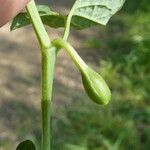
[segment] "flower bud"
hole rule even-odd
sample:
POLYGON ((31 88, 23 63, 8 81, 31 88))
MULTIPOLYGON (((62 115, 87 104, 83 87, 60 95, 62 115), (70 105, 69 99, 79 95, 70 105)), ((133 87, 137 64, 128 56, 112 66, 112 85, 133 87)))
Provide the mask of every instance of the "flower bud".
POLYGON ((107 102, 109 102, 111 98, 111 94, 110 90, 105 81, 99 74, 88 67, 83 70, 85 71, 81 71, 82 79, 83 84, 86 92, 91 99, 98 104, 105 105, 109 103, 107 102))
POLYGON ((94 71, 90 68, 87 65, 78 54, 74 48, 67 42, 60 38, 55 40, 54 39, 53 44, 58 48, 63 47, 70 56, 75 64, 79 70, 82 76, 82 80, 83 84, 84 87, 86 92, 91 99, 98 104, 105 105, 110 101, 111 97, 111 93, 108 86, 107 85, 105 81, 98 73, 94 71))

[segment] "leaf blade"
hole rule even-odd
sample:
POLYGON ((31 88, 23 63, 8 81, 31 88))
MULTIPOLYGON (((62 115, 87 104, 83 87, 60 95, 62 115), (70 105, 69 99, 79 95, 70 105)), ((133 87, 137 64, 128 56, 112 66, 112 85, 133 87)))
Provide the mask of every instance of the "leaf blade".
MULTIPOLYGON (((120 10, 123 5, 125 1, 125 0, 80 0, 76 0, 76 1, 71 10, 69 15, 71 15, 72 18, 70 23, 72 27, 78 30, 80 30, 93 26, 101 24, 102 25, 106 25, 111 17, 118 11, 120 10)), ((66 19, 68 16, 60 15, 59 13, 51 11, 51 9, 46 5, 38 5, 37 8, 38 10, 43 23, 48 26, 53 28, 57 28, 64 27, 66 23, 66 19)), ((22 12, 15 17, 13 21, 10 29, 13 30, 26 26, 31 24, 30 18, 28 16, 26 12, 22 12)))
POLYGON ((27 13, 23 12, 20 13, 14 18, 10 27, 11 32, 13 30, 15 30, 22 27, 26 26, 30 24, 30 20, 27 15, 27 13))
POLYGON ((36 148, 33 142, 29 140, 28 140, 21 142, 16 149, 17 150, 36 150, 36 148))
POLYGON ((99 24, 104 25, 106 25, 111 17, 118 11, 121 9, 125 1, 125 0, 90 0, 77 0, 73 6, 71 12, 70 12, 72 16, 72 23, 75 24, 76 24, 76 26, 82 29, 85 28, 95 25, 99 24), (84 23, 84 26, 81 25, 86 21, 84 20, 90 20, 86 24, 84 23), (77 17, 76 18, 76 19, 73 18, 77 17))
MULTIPOLYGON (((55 12, 51 11, 49 7, 46 5, 38 5, 37 7, 38 11, 43 23, 46 25, 47 25, 54 28, 64 27, 65 25, 65 16, 63 16, 55 12)), ((30 18, 28 16, 27 12, 22 12, 16 16, 13 21, 10 28, 11 31, 17 29, 31 24, 30 18)))

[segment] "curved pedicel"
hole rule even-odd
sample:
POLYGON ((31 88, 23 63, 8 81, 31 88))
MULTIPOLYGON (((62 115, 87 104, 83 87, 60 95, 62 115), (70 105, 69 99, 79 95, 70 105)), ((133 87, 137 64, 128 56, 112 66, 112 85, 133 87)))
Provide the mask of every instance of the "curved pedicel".
POLYGON ((105 105, 110 101, 111 97, 111 93, 109 88, 107 84, 103 78, 96 72, 86 65, 86 64, 81 58, 71 45, 62 39, 60 38, 58 39, 57 39, 52 42, 55 46, 59 48, 63 48, 65 49, 72 59, 74 63, 75 63, 81 74, 82 78, 83 85, 85 90, 87 94, 94 102, 98 104, 105 105))

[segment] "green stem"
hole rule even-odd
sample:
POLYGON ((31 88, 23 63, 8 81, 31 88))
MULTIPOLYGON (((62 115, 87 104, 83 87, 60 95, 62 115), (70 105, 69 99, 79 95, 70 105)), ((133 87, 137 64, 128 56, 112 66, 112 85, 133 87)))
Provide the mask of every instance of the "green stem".
POLYGON ((57 39, 52 42, 53 44, 54 45, 58 48, 64 48, 70 56, 75 63, 77 67, 78 67, 80 71, 84 71, 86 67, 87 69, 88 66, 86 64, 79 55, 73 47, 66 41, 61 38, 59 38, 57 39))
POLYGON ((42 65, 42 96, 41 100, 42 118, 42 141, 41 150, 50 150, 50 117, 51 113, 50 109, 52 94, 53 78, 54 70, 56 55, 56 48, 52 46, 51 42, 47 33, 42 22, 36 7, 34 0, 31 0, 28 4, 26 8, 30 17, 33 26, 41 47, 42 65))
POLYGON ((42 53, 42 103, 42 125, 43 129, 42 140, 42 150, 50 150, 50 113, 51 115, 50 109, 52 94, 53 78, 55 62, 56 54, 56 48, 54 47, 51 48, 46 50, 42 53))
POLYGON ((29 15, 33 26, 38 39, 41 47, 41 49, 45 49, 48 48, 51 44, 50 39, 44 27, 40 17, 34 1, 35 0, 31 0, 27 5, 26 9, 29 15))
POLYGON ((65 29, 63 37, 64 40, 67 41, 69 35, 70 29, 71 24, 70 26, 72 17, 71 13, 70 13, 67 18, 66 22, 65 29))
POLYGON ((76 2, 78 1, 76 1, 71 10, 69 13, 69 14, 66 21, 65 29, 63 37, 63 40, 67 41, 70 31, 71 22, 72 18, 76 5, 76 2))

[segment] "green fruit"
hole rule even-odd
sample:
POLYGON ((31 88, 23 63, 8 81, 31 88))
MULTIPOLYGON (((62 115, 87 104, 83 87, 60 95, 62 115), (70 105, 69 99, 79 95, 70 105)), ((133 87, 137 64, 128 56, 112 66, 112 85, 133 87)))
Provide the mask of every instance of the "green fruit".
POLYGON ((87 66, 87 65, 82 59, 71 45, 62 39, 59 38, 59 39, 54 40, 53 43, 57 48, 63 47, 70 56, 77 67, 81 73, 82 77, 83 85, 85 89, 86 92, 91 99, 98 104, 105 105, 110 101, 111 97, 111 93, 108 86, 107 85, 104 79, 97 73, 87 66))
POLYGON ((81 71, 83 85, 87 94, 95 103, 103 105, 109 104, 107 103, 110 101, 111 97, 111 93, 108 86, 107 85, 105 81, 99 74, 88 67, 89 68, 85 68, 84 71, 81 71))

